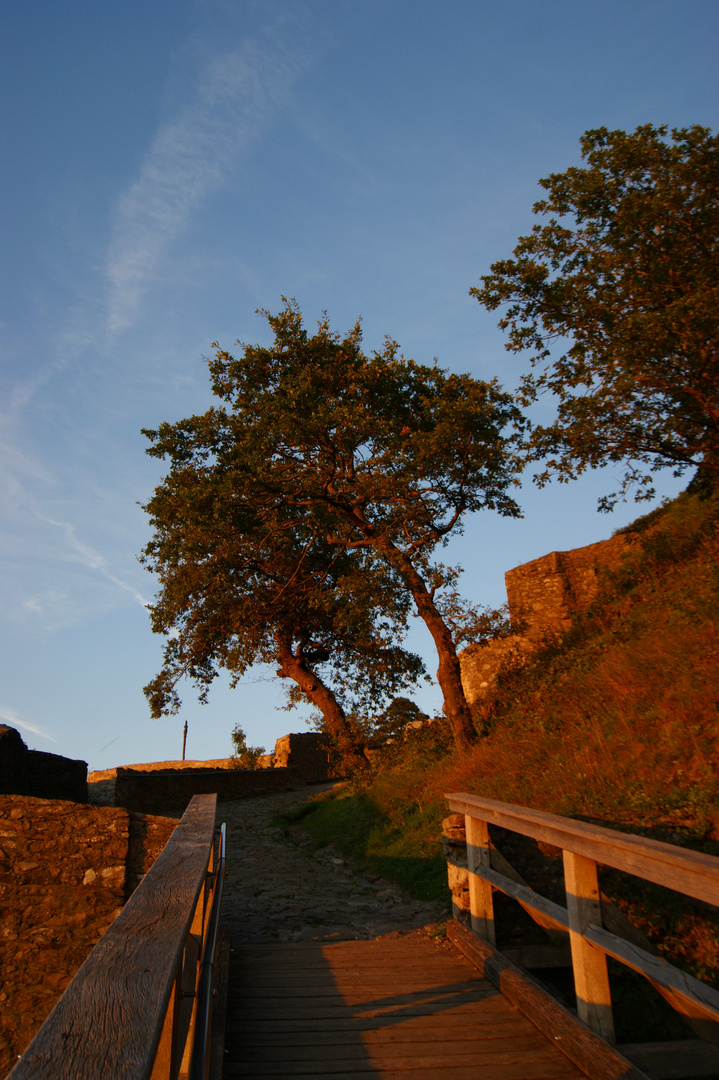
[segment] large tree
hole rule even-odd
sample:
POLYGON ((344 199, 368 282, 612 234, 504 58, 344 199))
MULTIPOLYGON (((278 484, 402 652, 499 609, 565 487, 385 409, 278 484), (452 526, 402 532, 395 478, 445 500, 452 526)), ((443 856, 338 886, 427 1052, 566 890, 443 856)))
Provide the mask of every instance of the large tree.
POLYGON ((161 589, 151 612, 153 629, 167 637, 163 669, 145 689, 154 716, 177 711, 180 703, 176 685, 185 677, 196 684, 204 701, 212 681, 223 668, 230 673, 234 684, 257 660, 276 664, 278 675, 294 682, 289 700, 307 699, 321 712, 325 726, 349 766, 363 761, 359 738, 346 713, 362 708, 371 710, 417 678, 423 669, 420 659, 398 646, 410 603, 392 576, 330 544, 315 530, 288 517, 280 504, 259 500, 242 469, 238 473, 232 456, 211 450, 219 433, 217 413, 213 412, 147 433, 153 443, 148 453, 171 461, 170 470, 146 506, 154 531, 141 559, 158 577, 161 589))
POLYGON ((644 124, 631 133, 602 128, 586 132, 580 141, 586 167, 573 167, 540 181, 548 196, 535 204, 534 212, 549 219, 518 240, 513 259, 497 261, 472 294, 489 310, 506 306, 499 325, 508 332, 508 350, 528 354, 535 369, 522 380, 521 399, 527 405, 549 390, 559 398, 555 421, 535 428, 529 448, 535 460, 547 459, 540 483, 553 474, 566 481, 585 469, 612 463, 624 463, 622 488, 601 500, 606 510, 634 484, 639 498, 653 495, 652 473, 668 465, 679 476, 686 468, 698 468, 712 487, 719 472, 719 138, 704 127, 668 130, 644 124))
MULTIPOLYGON (((225 478, 228 506, 238 496, 258 514, 280 522, 299 550, 309 536, 328 545, 376 582, 401 583, 433 637, 439 657, 438 679, 457 745, 465 748, 477 738, 464 694, 453 636, 435 601, 435 590, 448 580, 444 569, 430 564, 432 552, 462 527, 464 514, 484 508, 517 517, 519 510, 509 492, 516 475, 512 428, 523 421, 512 399, 496 385, 406 360, 391 340, 369 357, 362 352, 359 322, 343 339, 331 331, 326 317, 310 338, 296 304, 290 300, 278 315, 264 313, 275 335, 271 346, 243 346, 237 359, 217 346, 210 364, 213 391, 224 404, 205 415, 151 432, 154 453, 171 454, 176 462, 217 471, 225 478)), ((347 603, 367 603, 358 595, 347 603)))

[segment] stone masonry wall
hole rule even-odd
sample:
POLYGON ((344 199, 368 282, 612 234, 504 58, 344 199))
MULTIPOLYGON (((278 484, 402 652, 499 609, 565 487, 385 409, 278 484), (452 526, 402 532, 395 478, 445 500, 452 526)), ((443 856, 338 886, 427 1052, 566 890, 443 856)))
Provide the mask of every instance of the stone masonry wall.
POLYGON ((87 802, 87 763, 81 760, 70 759, 56 754, 28 749, 18 731, 10 726, 0 724, 0 793, 34 796, 47 799, 67 799, 77 802, 87 802))
POLYGON ((589 606, 597 594, 602 572, 618 568, 629 542, 627 535, 621 534, 610 539, 565 552, 554 552, 510 570, 505 575, 511 622, 524 626, 523 633, 529 638, 544 639, 553 633, 560 633, 570 626, 574 613, 589 606))
POLYGON ((293 768, 306 784, 327 781, 329 774, 329 756, 326 737, 319 733, 308 732, 289 734, 277 740, 275 746, 273 768, 293 768))
POLYGON ((219 802, 282 792, 301 786, 303 781, 293 768, 249 770, 231 769, 214 770, 210 769, 192 770, 140 772, 132 769, 118 768, 114 786, 114 805, 135 811, 181 816, 193 795, 217 792, 219 802))
POLYGON ((132 765, 89 773, 89 801, 95 805, 120 806, 130 810, 181 816, 193 794, 217 792, 219 802, 277 793, 328 780, 329 774, 329 758, 325 737, 318 733, 291 733, 277 740, 273 754, 263 756, 258 762, 259 768, 252 770, 238 769, 236 758, 207 761, 172 761, 132 765))
POLYGON ((462 682, 470 705, 481 702, 491 690, 500 668, 508 662, 521 663, 551 637, 565 632, 571 625, 574 615, 591 604, 598 593, 602 572, 618 568, 631 540, 627 535, 621 534, 607 540, 565 552, 553 552, 508 571, 505 578, 511 622, 521 628, 521 632, 483 645, 471 644, 459 654, 462 682))
POLYGON ((92 807, 71 802, 14 795, 0 795, 0 1076, 4 1076, 49 1013, 74 974, 119 911, 128 896, 168 839, 177 821, 129 814, 125 809, 92 807))

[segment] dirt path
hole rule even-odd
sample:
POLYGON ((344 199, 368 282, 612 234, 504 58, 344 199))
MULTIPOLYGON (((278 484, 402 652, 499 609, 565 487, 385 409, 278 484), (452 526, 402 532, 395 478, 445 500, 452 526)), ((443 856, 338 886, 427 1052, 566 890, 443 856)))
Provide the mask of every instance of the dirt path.
POLYGON ((223 803, 218 808, 217 821, 227 821, 227 864, 221 928, 230 933, 233 944, 322 940, 368 939, 397 930, 407 930, 442 920, 449 916, 449 892, 447 904, 419 901, 377 876, 360 872, 329 846, 315 851, 308 840, 297 841, 271 825, 275 815, 304 802, 307 797, 325 788, 315 785, 298 791, 223 803))

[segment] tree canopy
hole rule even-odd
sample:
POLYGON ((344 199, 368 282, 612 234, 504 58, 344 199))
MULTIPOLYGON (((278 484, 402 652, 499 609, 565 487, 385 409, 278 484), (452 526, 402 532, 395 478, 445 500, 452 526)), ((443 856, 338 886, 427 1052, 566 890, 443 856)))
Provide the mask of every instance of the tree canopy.
POLYGON ((330 544, 309 525, 301 528, 284 514, 282 506, 256 500, 251 476, 235 467, 233 457, 213 451, 218 419, 213 412, 147 433, 153 444, 148 453, 171 460, 170 471, 145 507, 155 531, 141 559, 158 577, 162 589, 152 609, 152 628, 167 637, 163 669, 145 689, 154 717, 179 709, 178 682, 185 676, 197 685, 202 701, 220 670, 228 670, 234 684, 257 660, 276 664, 278 675, 293 681, 290 703, 302 697, 314 704, 345 760, 361 758, 357 735, 346 712, 375 706, 415 680, 424 671, 420 659, 399 645, 411 601, 388 574, 330 544))
POLYGON ((620 490, 605 497, 600 504, 607 510, 634 485, 637 499, 653 495, 652 474, 662 467, 672 467, 676 475, 696 466, 714 484, 719 468, 719 138, 702 126, 669 130, 644 124, 631 133, 603 128, 587 131, 580 141, 585 168, 573 167, 539 181, 548 196, 534 205, 534 213, 550 217, 517 242, 513 259, 498 261, 471 292, 490 311, 506 305, 499 325, 508 332, 508 350, 529 355, 534 369, 522 381, 519 400, 530 405, 548 390, 559 398, 555 422, 535 427, 530 444, 533 459, 547 459, 539 483, 554 475, 565 481, 587 468, 621 462, 625 466, 620 490))
MULTIPOLYGON (((435 593, 448 579, 444 568, 430 563, 432 551, 461 527, 465 513, 485 508, 516 516, 520 512, 509 492, 518 470, 512 443, 523 420, 513 401, 495 382, 487 383, 406 360, 389 338, 380 352, 363 354, 359 322, 343 339, 331 331, 326 316, 310 338, 297 305, 290 300, 278 315, 263 312, 275 336, 271 347, 244 345, 236 358, 218 346, 209 363, 213 391, 223 404, 203 415, 149 432, 151 454, 172 459, 172 475, 148 506, 158 533, 146 552, 155 569, 175 576, 176 542, 183 551, 193 535, 185 508, 175 504, 173 476, 194 505, 211 488, 213 505, 203 536, 210 549, 187 555, 187 574, 218 572, 218 589, 227 574, 226 547, 211 536, 222 536, 225 522, 236 532, 279 537, 290 553, 286 563, 290 591, 298 589, 318 557, 321 575, 337 569, 340 579, 332 589, 310 593, 313 619, 317 602, 327 623, 368 619, 372 627, 383 611, 387 620, 380 636, 404 616, 410 597, 432 634, 439 656, 438 677, 457 744, 464 747, 476 736, 462 688, 453 637, 435 602, 435 593), (173 519, 171 534, 162 532, 168 519, 173 519)), ((260 627, 266 587, 263 580, 243 587, 244 614, 260 627)), ((177 608, 201 638, 207 621, 190 584, 177 608)), ((155 616, 158 629, 167 631, 173 624, 158 607, 155 616)), ((232 655, 247 664, 250 652, 239 654, 233 638, 232 655)), ((230 598, 221 607, 226 614, 234 605, 230 598)), ((238 564, 236 578, 247 572, 238 564)))

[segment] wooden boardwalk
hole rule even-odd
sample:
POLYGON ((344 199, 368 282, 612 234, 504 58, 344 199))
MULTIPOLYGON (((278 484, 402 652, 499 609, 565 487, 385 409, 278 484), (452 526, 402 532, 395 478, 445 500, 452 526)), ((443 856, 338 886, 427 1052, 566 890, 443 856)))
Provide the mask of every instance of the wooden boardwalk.
POLYGON ((503 996, 449 943, 439 946, 420 932, 371 940, 287 945, 276 944, 241 946, 235 951, 231 968, 226 1036, 225 1077, 317 1077, 342 1080, 440 1080, 554 1080, 586 1077, 538 1029, 503 996))

